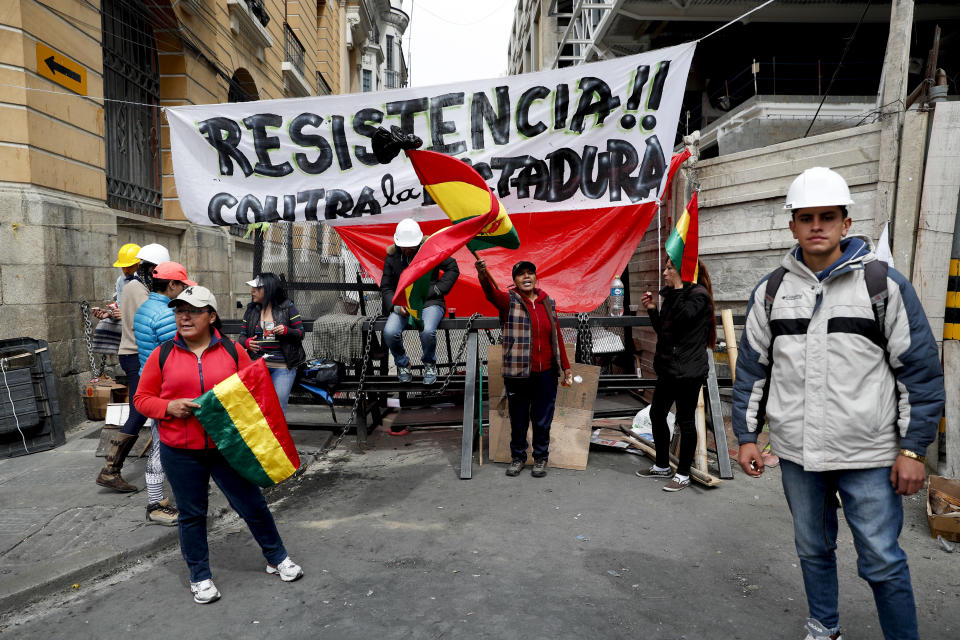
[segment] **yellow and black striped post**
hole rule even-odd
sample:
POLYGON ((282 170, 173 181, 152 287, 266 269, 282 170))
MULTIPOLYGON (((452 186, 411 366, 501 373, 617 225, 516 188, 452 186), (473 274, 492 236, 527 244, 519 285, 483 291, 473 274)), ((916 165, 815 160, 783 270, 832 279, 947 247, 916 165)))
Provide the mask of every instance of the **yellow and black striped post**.
POLYGON ((950 265, 946 300, 944 334, 943 336, 944 340, 960 340, 960 259, 954 258, 950 260, 950 265))

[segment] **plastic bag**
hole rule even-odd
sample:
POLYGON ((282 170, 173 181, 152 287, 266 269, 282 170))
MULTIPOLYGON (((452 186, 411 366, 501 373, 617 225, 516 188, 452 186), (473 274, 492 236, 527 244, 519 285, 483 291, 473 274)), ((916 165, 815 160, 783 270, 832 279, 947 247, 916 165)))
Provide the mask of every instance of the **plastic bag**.
MULTIPOLYGON (((634 434, 645 438, 653 442, 653 433, 652 422, 650 418, 650 411, 651 407, 647 406, 635 415, 631 429, 634 434)), ((668 412, 667 417, 667 424, 671 439, 673 437, 675 421, 675 417, 672 412, 668 412)))

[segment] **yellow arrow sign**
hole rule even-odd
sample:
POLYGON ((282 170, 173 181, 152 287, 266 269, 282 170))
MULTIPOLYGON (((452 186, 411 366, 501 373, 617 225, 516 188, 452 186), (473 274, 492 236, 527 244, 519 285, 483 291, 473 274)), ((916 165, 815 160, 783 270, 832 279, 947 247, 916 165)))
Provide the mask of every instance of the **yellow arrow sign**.
POLYGON ((87 70, 81 65, 37 41, 36 49, 38 74, 53 81, 70 90, 81 95, 87 96, 87 70))

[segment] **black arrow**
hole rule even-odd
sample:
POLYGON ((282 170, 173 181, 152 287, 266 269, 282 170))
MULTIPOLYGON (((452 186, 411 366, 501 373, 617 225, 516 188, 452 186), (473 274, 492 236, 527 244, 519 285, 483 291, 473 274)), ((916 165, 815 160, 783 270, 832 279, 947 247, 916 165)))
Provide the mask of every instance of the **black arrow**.
POLYGON ((63 66, 55 61, 55 57, 52 55, 44 60, 50 70, 54 75, 58 72, 77 82, 81 82, 81 75, 63 66))

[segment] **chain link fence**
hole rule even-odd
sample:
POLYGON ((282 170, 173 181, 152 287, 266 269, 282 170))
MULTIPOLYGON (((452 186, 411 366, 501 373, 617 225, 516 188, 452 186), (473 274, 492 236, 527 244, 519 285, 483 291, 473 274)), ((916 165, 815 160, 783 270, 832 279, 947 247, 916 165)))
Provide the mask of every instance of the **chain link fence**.
MULTIPOLYGON (((383 302, 376 282, 369 276, 332 228, 323 224, 293 223, 272 225, 263 232, 257 232, 253 272, 273 272, 287 283, 288 293, 305 319, 314 321, 314 331, 305 337, 304 344, 308 357, 322 357, 353 364, 362 359, 362 332, 358 329, 362 318, 384 315, 383 302)), ((439 330, 437 336, 436 356, 441 375, 445 375, 451 364, 462 367, 464 363, 451 363, 465 337, 463 330, 439 330)), ((416 332, 408 331, 403 333, 404 345, 414 371, 421 371, 422 348, 416 332)), ((629 332, 615 337, 608 330, 594 328, 593 345, 598 348, 606 341, 612 341, 611 350, 624 349, 629 332)), ((487 345, 500 342, 500 330, 481 332, 479 343, 482 362, 487 361, 487 345)), ((576 343, 577 329, 563 329, 564 342, 576 343)), ((608 315, 608 306, 606 301, 588 315, 608 315)), ((381 353, 385 351, 381 336, 377 336, 381 353)), ((575 317, 576 313, 560 313, 561 317, 575 317)), ((391 373, 395 371, 391 356, 389 363, 391 373)))

